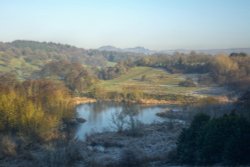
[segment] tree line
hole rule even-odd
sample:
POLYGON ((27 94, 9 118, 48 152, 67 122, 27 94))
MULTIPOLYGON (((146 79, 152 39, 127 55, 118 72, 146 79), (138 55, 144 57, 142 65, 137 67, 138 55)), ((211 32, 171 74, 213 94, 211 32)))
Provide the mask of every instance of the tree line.
POLYGON ((161 55, 157 55, 144 57, 136 61, 136 65, 141 66, 147 66, 159 68, 163 68, 172 73, 195 73, 208 74, 208 75, 200 77, 199 81, 204 84, 211 84, 216 83, 223 86, 227 86, 235 90, 245 91, 250 88, 250 56, 244 53, 233 53, 229 55, 222 54, 214 56, 210 55, 203 54, 199 54, 194 52, 189 53, 191 54, 185 54, 177 53, 171 56, 161 55))

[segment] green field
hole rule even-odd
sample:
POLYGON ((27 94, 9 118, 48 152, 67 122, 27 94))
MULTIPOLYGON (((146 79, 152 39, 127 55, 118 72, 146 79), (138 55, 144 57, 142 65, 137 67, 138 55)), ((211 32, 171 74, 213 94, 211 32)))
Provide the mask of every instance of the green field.
POLYGON ((102 81, 99 85, 107 91, 116 91, 118 92, 122 91, 122 88, 128 86, 134 86, 142 91, 146 93, 153 94, 164 95, 171 94, 192 95, 194 91, 203 90, 207 88, 203 87, 186 87, 178 86, 179 82, 184 81, 188 76, 184 74, 171 74, 166 71, 167 70, 148 67, 134 67, 129 70, 126 74, 124 74, 117 78, 110 80, 102 81))
MULTIPOLYGON (((4 60, 0 60, 0 72, 15 72, 15 73, 19 79, 24 80, 25 78, 30 76, 32 72, 33 72, 40 69, 39 68, 37 65, 34 65, 25 61, 23 58, 12 58, 7 62, 2 61, 4 60)), ((1 54, 0 57, 1 59, 1 54)))

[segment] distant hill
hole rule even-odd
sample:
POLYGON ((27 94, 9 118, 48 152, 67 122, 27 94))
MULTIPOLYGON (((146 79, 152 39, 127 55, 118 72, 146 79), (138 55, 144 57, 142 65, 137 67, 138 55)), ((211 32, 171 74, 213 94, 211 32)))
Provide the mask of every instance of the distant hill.
POLYGON ((121 49, 110 46, 105 46, 98 49, 85 49, 65 44, 56 43, 50 42, 42 42, 27 40, 16 40, 12 42, 0 42, 0 74, 8 72, 16 74, 20 79, 28 79, 34 76, 33 73, 40 70, 47 64, 51 62, 58 61, 67 61, 71 63, 79 63, 85 67, 91 69, 92 68, 97 69, 105 67, 111 66, 120 61, 129 59, 132 60, 138 59, 139 57, 144 56, 150 51, 146 49, 141 47, 131 48, 126 51, 121 49), (144 53, 138 53, 142 51, 144 53))
POLYGON ((125 48, 123 49, 108 45, 107 46, 103 46, 97 49, 100 51, 107 51, 122 52, 126 52, 135 53, 139 53, 147 55, 150 54, 155 53, 157 52, 143 47, 137 46, 139 47, 129 48, 125 48))
POLYGON ((68 45, 49 42, 43 42, 20 40, 15 40, 17 41, 2 43, 4 42, 0 42, 0 74, 8 72, 13 73, 21 79, 29 79, 32 75, 33 72, 38 71, 45 65, 50 62, 57 61, 67 61, 72 63, 76 62, 88 67, 103 67, 107 65, 108 61, 105 55, 101 54, 100 51, 95 51, 87 50, 68 45))
POLYGON ((134 48, 128 48, 124 49, 124 51, 129 52, 137 53, 150 54, 157 52, 143 47, 136 47, 134 48))
MULTIPOLYGON (((140 59, 142 56, 162 54, 163 55, 170 55, 176 52, 185 53, 189 53, 193 50, 184 49, 157 51, 151 50, 143 47, 125 48, 124 49, 115 47, 109 45, 101 47, 97 49, 85 49, 65 44, 56 43, 50 42, 42 42, 23 40, 18 40, 11 42, 0 42, 0 74, 3 73, 10 72, 15 74, 21 79, 27 79, 35 75, 31 74, 42 69, 44 65, 54 61, 67 61, 71 63, 79 63, 87 68, 97 68, 97 69, 111 66, 118 62, 123 60, 127 60, 134 61, 140 59)), ((198 50, 194 50, 197 53, 202 53, 214 55, 216 54, 223 53, 229 54, 235 52, 235 53, 244 52, 250 55, 250 48, 234 48, 232 49, 220 49, 198 50)))
MULTIPOLYGON (((51 51, 68 50, 79 49, 75 47, 67 44, 63 44, 50 42, 41 42, 26 40, 15 40, 15 41, 8 43, 6 43, 13 47, 20 48, 29 48, 33 50, 38 50, 51 51)), ((82 51, 85 49, 81 49, 82 51)))
POLYGON ((108 46, 103 46, 97 49, 97 50, 102 51, 119 52, 139 53, 141 54, 150 55, 155 53, 166 54, 173 54, 177 52, 182 53, 189 53, 192 51, 194 51, 198 53, 202 53, 214 55, 224 53, 226 54, 235 53, 233 52, 238 53, 243 52, 249 54, 250 54, 250 48, 238 48, 220 49, 200 49, 196 50, 188 49, 182 49, 164 50, 159 51, 153 50, 152 50, 142 47, 127 48, 121 49, 123 48, 118 48, 114 46, 106 45, 108 46))
POLYGON ((122 50, 122 49, 109 45, 105 45, 107 46, 103 46, 99 48, 98 49, 98 50, 103 51, 112 51, 121 52, 122 50))
POLYGON ((158 51, 157 53, 170 54, 177 53, 175 52, 184 53, 191 53, 189 52, 194 51, 198 53, 202 53, 214 55, 223 53, 226 54, 227 54, 244 52, 245 53, 250 54, 250 48, 230 48, 228 49, 207 49, 201 50, 203 49, 198 50, 184 49, 167 50, 158 51))
POLYGON ((198 50, 198 52, 201 52, 210 54, 214 54, 225 53, 225 54, 236 53, 244 52, 245 53, 250 54, 250 48, 230 48, 228 49, 218 49, 202 50, 198 50))

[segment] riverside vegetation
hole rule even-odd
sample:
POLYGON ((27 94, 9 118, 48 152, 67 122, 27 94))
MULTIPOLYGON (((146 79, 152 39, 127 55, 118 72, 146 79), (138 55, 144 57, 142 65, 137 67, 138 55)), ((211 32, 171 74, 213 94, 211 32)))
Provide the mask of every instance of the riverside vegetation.
MULTIPOLYGON (((249 118, 250 56, 244 53, 233 53, 229 55, 211 55, 193 52, 188 54, 178 53, 171 55, 157 53, 150 55, 146 55, 139 53, 94 50, 87 50, 66 45, 51 43, 28 41, 16 41, 9 43, 0 43, 0 151, 0 166, 7 166, 63 166, 90 166, 101 165, 95 158, 102 152, 94 147, 100 145, 100 136, 105 139, 107 148, 123 148, 119 152, 118 160, 114 158, 112 162, 102 164, 108 166, 114 165, 127 166, 143 166, 145 161, 151 166, 156 166, 169 164, 183 164, 202 165, 211 164, 244 165, 250 163, 247 157, 250 151, 249 146, 249 118), (233 113, 222 117, 211 117, 204 115, 195 116, 189 128, 189 123, 184 124, 174 123, 170 125, 165 123, 157 125, 145 125, 135 131, 120 131, 94 135, 84 142, 73 139, 72 134, 75 128, 75 98, 78 102, 111 101, 133 103, 156 104, 210 105, 222 103, 226 105, 231 102, 235 102, 238 97, 233 113), (171 141, 171 149, 166 148, 159 142, 165 156, 153 158, 149 156, 135 158, 140 152, 149 153, 144 150, 136 151, 129 147, 128 139, 138 144, 140 139, 149 138, 156 142, 158 137, 153 138, 153 134, 164 140, 171 141), (129 135, 139 131, 143 132, 139 135, 129 135), (167 132, 167 128, 173 127, 174 131, 167 132), (112 140, 114 136, 124 142, 112 140), (133 160, 136 164, 129 164, 133 160), (130 153, 136 156, 129 157, 130 153), (181 132, 182 127, 186 128, 181 132), (158 133, 153 131, 158 129, 158 133)), ((107 149, 110 154, 117 149, 107 149)), ((151 149, 158 148, 157 144, 151 149)), ((148 147, 152 146, 150 141, 148 147)))

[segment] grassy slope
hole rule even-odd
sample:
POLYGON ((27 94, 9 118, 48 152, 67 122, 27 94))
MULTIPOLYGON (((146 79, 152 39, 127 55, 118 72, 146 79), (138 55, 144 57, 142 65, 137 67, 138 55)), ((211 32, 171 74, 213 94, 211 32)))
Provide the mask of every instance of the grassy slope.
POLYGON ((119 77, 112 80, 102 81, 100 84, 105 90, 110 91, 121 91, 122 87, 130 85, 136 86, 144 92, 146 92, 152 94, 182 94, 182 95, 186 94, 190 94, 194 91, 201 90, 201 89, 205 89, 207 88, 195 87, 182 87, 178 85, 179 82, 185 80, 186 76, 183 74, 171 74, 166 71, 162 69, 159 69, 147 67, 135 67, 131 69, 127 73, 119 77), (142 81, 141 78, 144 74, 146 77, 146 79, 142 81))
MULTIPOLYGON (((40 68, 36 65, 31 64, 27 62, 22 58, 11 58, 8 63, 4 62, 5 61, 0 60, 0 72, 15 72, 17 74, 18 78, 22 80, 26 77, 30 76, 30 74, 34 71, 39 69, 40 68)), ((0 57, 1 59, 1 54, 0 57)))

